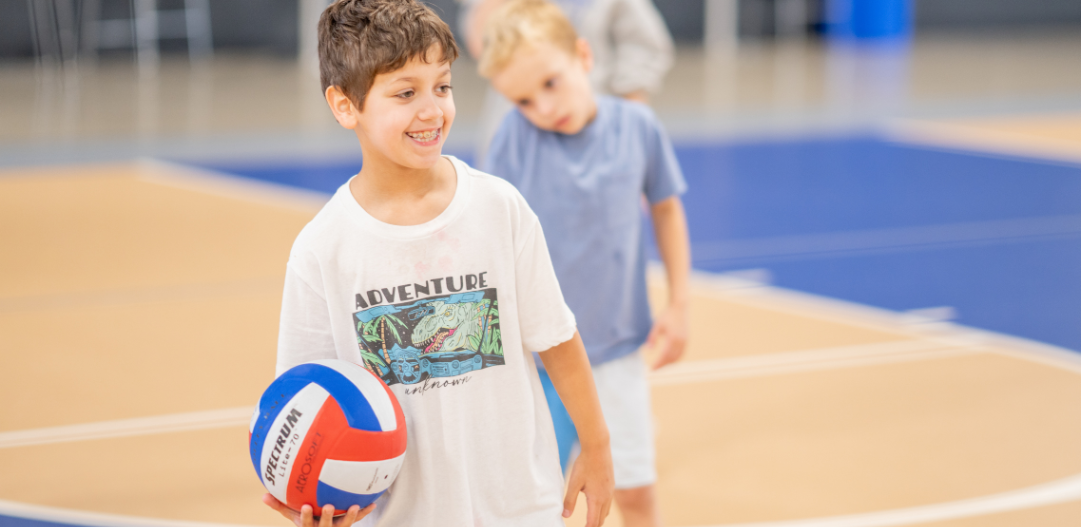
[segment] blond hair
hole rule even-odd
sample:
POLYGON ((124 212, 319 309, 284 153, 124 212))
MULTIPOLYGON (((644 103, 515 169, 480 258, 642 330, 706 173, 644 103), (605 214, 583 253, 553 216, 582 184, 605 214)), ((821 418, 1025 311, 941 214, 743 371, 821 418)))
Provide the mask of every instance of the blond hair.
POLYGON ((489 78, 497 74, 507 66, 515 53, 524 46, 549 43, 572 54, 576 53, 578 36, 572 24, 558 6, 546 0, 510 0, 498 8, 486 22, 483 35, 483 48, 478 67, 479 73, 484 77, 489 78))

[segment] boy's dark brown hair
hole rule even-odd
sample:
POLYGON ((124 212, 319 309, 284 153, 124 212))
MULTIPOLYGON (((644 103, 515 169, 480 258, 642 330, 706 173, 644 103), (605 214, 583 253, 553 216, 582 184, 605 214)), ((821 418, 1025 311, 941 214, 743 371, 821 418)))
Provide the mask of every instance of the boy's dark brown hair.
POLYGON ((377 75, 399 69, 415 56, 427 62, 427 51, 434 45, 439 45, 442 53, 441 61, 451 63, 458 57, 458 48, 448 25, 428 8, 415 0, 338 0, 328 7, 320 17, 318 31, 318 44, 320 75, 323 92, 330 86, 338 86, 361 111, 367 95, 377 75))

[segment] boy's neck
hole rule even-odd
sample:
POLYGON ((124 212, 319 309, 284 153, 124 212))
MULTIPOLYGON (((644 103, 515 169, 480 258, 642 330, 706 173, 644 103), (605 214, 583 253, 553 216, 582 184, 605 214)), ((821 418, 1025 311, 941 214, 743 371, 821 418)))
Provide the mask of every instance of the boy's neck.
POLYGON ((406 167, 371 156, 365 155, 361 172, 350 181, 350 191, 354 199, 369 215, 382 222, 397 225, 418 225, 434 219, 448 206, 453 198, 457 186, 456 172, 450 160, 444 157, 428 168, 416 168, 406 167))

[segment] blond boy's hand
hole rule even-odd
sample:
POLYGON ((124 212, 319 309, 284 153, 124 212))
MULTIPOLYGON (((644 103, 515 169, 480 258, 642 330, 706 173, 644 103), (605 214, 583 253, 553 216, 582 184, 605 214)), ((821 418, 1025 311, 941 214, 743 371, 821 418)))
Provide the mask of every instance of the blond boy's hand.
POLYGON ((338 518, 333 518, 334 506, 329 504, 324 506, 322 514, 318 520, 314 519, 313 508, 309 505, 304 505, 299 512, 290 508, 270 494, 265 493, 262 500, 265 504, 278 512, 284 517, 294 523, 295 527, 344 527, 348 527, 371 513, 375 507, 374 503, 363 509, 356 505, 351 506, 346 513, 338 518))
POLYGON ((656 320, 650 333, 647 338, 647 346, 654 351, 656 356, 651 367, 653 371, 679 360, 684 353, 688 336, 688 316, 686 307, 668 306, 656 320))
POLYGON ((614 480, 610 448, 606 445, 598 447, 588 448, 583 446, 583 450, 573 463, 564 502, 563 518, 569 518, 573 512, 580 492, 586 495, 587 516, 586 527, 600 527, 608 515, 613 498, 614 480))

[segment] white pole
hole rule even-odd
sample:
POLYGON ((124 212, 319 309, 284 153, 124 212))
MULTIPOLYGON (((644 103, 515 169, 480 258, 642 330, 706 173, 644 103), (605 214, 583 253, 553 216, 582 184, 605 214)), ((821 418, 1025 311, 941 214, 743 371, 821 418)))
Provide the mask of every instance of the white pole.
POLYGON ((710 110, 730 110, 734 107, 736 99, 736 54, 738 46, 738 0, 706 0, 704 18, 704 34, 705 64, 703 80, 704 103, 710 110))
POLYGON ((298 58, 302 70, 318 78, 318 43, 317 26, 319 18, 323 11, 329 4, 329 0, 300 0, 298 7, 299 40, 298 51, 298 58))
POLYGON ((704 41, 707 49, 734 48, 738 45, 738 0, 706 0, 705 7, 704 41))

